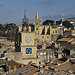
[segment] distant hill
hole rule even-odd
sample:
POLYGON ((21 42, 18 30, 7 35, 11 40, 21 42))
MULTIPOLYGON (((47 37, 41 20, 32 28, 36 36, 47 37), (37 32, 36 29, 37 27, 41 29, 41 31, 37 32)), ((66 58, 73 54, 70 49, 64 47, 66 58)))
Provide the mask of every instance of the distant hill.
POLYGON ((71 22, 75 22, 75 17, 70 18, 66 19, 66 20, 71 22))

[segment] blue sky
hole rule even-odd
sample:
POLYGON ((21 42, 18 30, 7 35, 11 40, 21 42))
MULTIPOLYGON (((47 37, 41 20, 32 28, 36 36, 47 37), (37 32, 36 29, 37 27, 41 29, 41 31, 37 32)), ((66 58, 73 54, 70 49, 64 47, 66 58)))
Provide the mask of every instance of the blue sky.
POLYGON ((11 23, 12 22, 18 25, 22 24, 22 20, 24 15, 24 10, 26 10, 27 18, 29 19, 29 23, 32 23, 34 20, 36 13, 37 9, 38 10, 39 16, 39 18, 44 20, 48 19, 53 20, 59 20, 61 18, 66 18, 75 17, 75 0, 0 0, 0 24, 11 23))

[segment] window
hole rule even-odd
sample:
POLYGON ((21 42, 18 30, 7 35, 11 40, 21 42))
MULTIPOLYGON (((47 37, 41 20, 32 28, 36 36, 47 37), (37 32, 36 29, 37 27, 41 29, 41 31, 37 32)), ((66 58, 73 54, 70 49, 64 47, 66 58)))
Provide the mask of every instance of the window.
POLYGON ((46 37, 49 38, 49 36, 46 37))
POLYGON ((44 36, 41 37, 44 38, 44 36))
POLYGON ((53 32, 54 34, 54 31, 53 32))
POLYGON ((56 33, 58 32, 56 31, 55 31, 56 33))
POLYGON ((38 30, 38 28, 35 29, 38 30))
POLYGON ((37 39, 39 38, 37 37, 36 37, 37 39))
POLYGON ((38 25, 38 23, 35 24, 38 25))

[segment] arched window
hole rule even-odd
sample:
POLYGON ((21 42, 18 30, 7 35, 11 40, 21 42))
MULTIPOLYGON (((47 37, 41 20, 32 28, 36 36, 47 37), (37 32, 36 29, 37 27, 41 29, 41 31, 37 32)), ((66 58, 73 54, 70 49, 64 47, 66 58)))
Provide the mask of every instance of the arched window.
POLYGON ((53 32, 54 34, 54 31, 53 32))
POLYGON ((57 31, 54 32, 57 33, 57 31))

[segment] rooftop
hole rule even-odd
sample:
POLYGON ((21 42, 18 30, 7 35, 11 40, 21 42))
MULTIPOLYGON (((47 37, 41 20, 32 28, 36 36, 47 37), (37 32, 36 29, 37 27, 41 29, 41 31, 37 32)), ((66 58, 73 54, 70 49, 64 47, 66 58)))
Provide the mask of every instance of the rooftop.
POLYGON ((2 66, 6 64, 6 61, 4 59, 0 59, 0 66, 2 66))
POLYGON ((67 31, 73 31, 69 29, 66 29, 68 30, 64 30, 67 31))
POLYGON ((63 70, 67 71, 72 65, 70 62, 66 62, 62 64, 57 66, 56 68, 59 70, 63 70))
POLYGON ((22 67, 19 69, 15 71, 12 71, 14 72, 7 74, 10 75, 18 75, 22 73, 24 74, 22 75, 33 75, 39 71, 39 69, 32 67, 34 66, 27 65, 23 67, 22 67), (31 69, 33 70, 30 70, 31 69))
POLYGON ((12 60, 10 61, 6 61, 6 62, 10 67, 11 65, 11 69, 15 69, 14 68, 15 65, 17 70, 18 69, 23 65, 21 64, 16 62, 12 60))
POLYGON ((57 41, 59 42, 64 41, 65 42, 69 42, 67 41, 71 40, 71 38, 62 38, 57 41))

